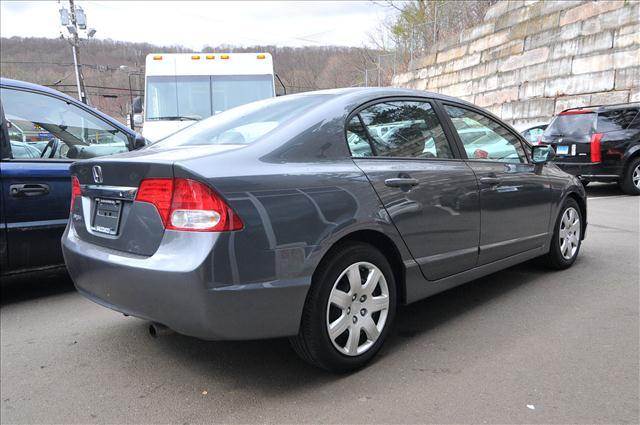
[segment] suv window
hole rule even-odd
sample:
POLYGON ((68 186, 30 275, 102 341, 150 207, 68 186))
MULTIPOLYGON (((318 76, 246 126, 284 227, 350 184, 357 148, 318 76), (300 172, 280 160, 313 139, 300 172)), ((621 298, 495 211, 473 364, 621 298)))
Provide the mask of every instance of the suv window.
POLYGON ((627 129, 627 128, 638 114, 638 109, 634 108, 627 109, 618 109, 599 113, 597 118, 596 131, 599 132, 609 132, 627 129))
POLYGON ((451 119, 463 145, 469 159, 492 160, 506 162, 513 162, 526 163, 527 159, 521 141, 507 129, 497 122, 483 115, 461 107, 445 105, 445 110, 451 119))
POLYGON ((347 138, 353 156, 367 156, 371 155, 404 158, 453 158, 452 151, 435 112, 430 103, 418 101, 389 101, 373 105, 363 110, 350 121, 347 127, 347 138), (371 143, 368 151, 364 144, 369 142, 371 143), (363 124, 367 128, 365 133, 363 124))
POLYGON ((60 159, 84 159, 128 151, 128 139, 126 134, 90 113, 64 100, 44 94, 8 88, 1 88, 0 97, 8 124, 13 158, 60 159))
POLYGON ((596 119, 596 114, 592 112, 580 113, 559 114, 552 121, 544 133, 545 136, 569 136, 578 137, 587 135, 588 137, 593 133, 596 119))

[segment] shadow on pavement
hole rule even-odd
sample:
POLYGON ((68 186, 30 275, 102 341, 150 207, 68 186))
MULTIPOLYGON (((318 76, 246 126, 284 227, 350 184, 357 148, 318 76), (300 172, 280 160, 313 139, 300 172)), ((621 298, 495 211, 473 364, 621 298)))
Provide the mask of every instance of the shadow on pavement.
MULTIPOLYGON (((367 369, 340 377, 309 366, 295 355, 286 339, 256 341, 220 342, 205 341, 174 334, 152 340, 150 336, 146 344, 157 344, 154 354, 158 363, 180 364, 186 366, 191 374, 204 377, 226 387, 237 389, 248 387, 272 396, 312 387, 316 389, 326 383, 334 383, 341 379, 356 379, 360 373, 367 374, 367 369)), ((535 280, 549 271, 532 263, 525 263, 472 282, 400 309, 396 321, 396 325, 377 360, 379 361, 391 352, 403 349, 400 338, 411 338, 422 335, 454 318, 493 300, 510 291, 524 285, 535 284, 535 280)))
POLYGON ((74 290, 73 284, 69 276, 64 268, 61 268, 53 270, 27 273, 28 274, 6 277, 2 277, 0 285, 0 305, 6 305, 19 302, 56 295, 74 290))
POLYGON ((619 187, 617 183, 590 183, 586 188, 587 196, 591 198, 600 197, 620 196, 625 194, 619 187))

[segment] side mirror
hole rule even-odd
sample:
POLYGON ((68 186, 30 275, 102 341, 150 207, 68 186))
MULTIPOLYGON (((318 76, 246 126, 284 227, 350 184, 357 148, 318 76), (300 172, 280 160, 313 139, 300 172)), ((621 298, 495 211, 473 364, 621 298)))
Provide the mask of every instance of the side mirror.
POLYGON ((555 157, 555 153, 554 149, 550 146, 546 145, 533 145, 532 148, 532 162, 535 164, 543 164, 547 162, 552 161, 555 157))
POLYGON ((148 143, 146 139, 139 133, 136 133, 134 138, 133 145, 133 150, 136 150, 146 146, 148 143))
POLYGON ((135 114, 141 114, 142 112, 142 100, 140 96, 136 96, 133 100, 132 103, 132 107, 134 115, 135 114))

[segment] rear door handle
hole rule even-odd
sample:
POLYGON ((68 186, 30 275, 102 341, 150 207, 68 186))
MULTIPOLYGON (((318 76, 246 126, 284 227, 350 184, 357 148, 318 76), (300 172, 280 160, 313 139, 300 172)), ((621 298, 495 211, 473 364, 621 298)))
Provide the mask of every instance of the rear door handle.
POLYGON ((483 177, 479 179, 482 184, 493 186, 493 185, 497 185, 500 183, 500 179, 496 177, 483 177))
POLYGON ((400 187, 400 188, 409 186, 410 187, 415 186, 419 184, 418 180, 414 178, 389 178, 391 179, 386 179, 384 182, 386 186, 391 187, 400 187))
POLYGON ((9 190, 11 196, 16 197, 27 197, 40 196, 45 195, 49 193, 49 185, 45 184, 13 184, 15 185, 10 185, 9 190))

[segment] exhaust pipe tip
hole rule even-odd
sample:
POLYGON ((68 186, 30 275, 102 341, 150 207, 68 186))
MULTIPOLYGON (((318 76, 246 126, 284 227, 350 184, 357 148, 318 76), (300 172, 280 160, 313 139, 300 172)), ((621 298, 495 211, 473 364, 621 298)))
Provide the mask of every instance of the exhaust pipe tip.
POLYGON ((151 337, 156 338, 173 333, 171 329, 166 326, 159 323, 153 323, 149 324, 149 333, 151 337))

